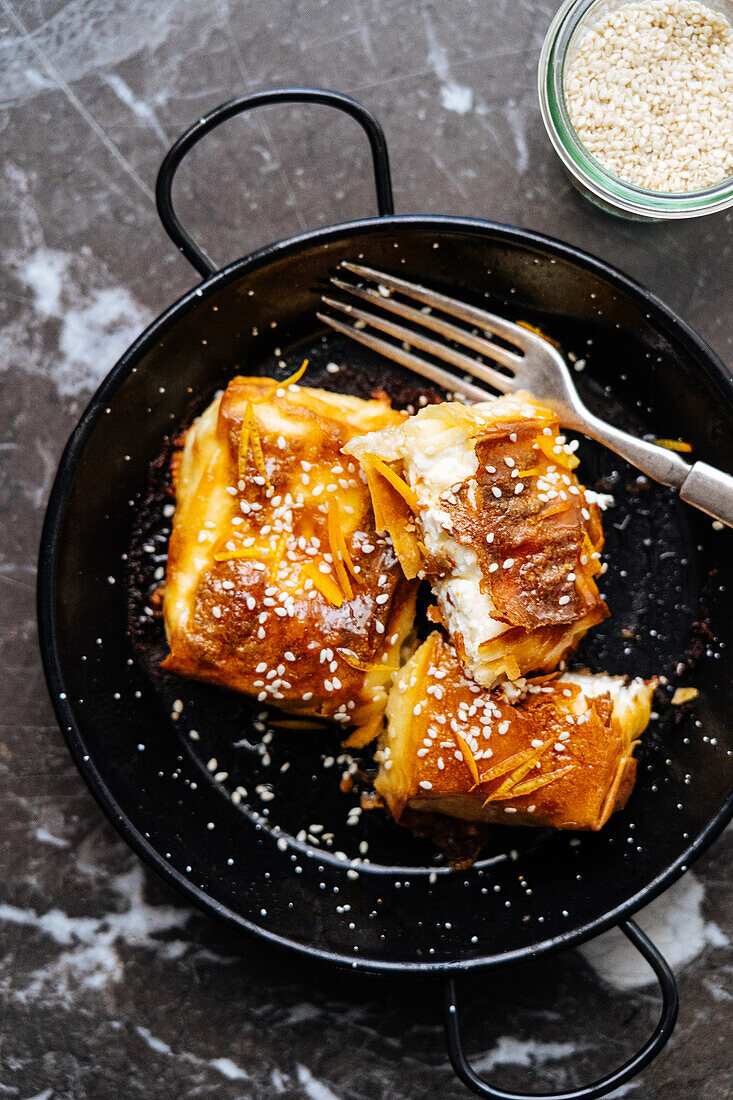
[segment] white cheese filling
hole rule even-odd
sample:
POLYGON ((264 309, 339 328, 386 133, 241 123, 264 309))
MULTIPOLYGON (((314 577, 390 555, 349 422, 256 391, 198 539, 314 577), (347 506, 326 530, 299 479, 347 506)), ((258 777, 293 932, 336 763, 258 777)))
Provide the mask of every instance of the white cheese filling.
POLYGON ((451 533, 452 521, 441 497, 474 477, 479 467, 473 440, 461 431, 459 440, 440 448, 426 440, 408 439, 403 453, 406 479, 417 494, 420 505, 418 520, 422 529, 423 541, 428 554, 452 563, 449 577, 433 579, 432 585, 445 624, 451 636, 461 635, 467 659, 472 665, 480 660, 480 645, 509 629, 506 624, 495 619, 495 608, 490 598, 481 588, 482 575, 476 551, 459 543, 451 533))
POLYGON ((597 674, 582 672, 564 672, 557 682, 575 684, 580 688, 582 695, 577 702, 585 709, 581 701, 608 694, 610 696, 614 712, 619 721, 624 722, 641 696, 647 692, 647 686, 642 678, 635 678, 627 682, 623 677, 618 677, 603 673, 597 674))

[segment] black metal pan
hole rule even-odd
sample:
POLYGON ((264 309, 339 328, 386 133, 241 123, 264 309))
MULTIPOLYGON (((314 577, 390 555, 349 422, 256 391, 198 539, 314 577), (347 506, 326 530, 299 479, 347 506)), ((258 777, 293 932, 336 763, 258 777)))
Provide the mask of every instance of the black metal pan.
POLYGON ((94 396, 66 447, 48 506, 40 553, 39 622, 45 672, 57 716, 78 767, 108 817, 142 858, 192 903, 239 928, 329 963, 376 972, 414 972, 445 976, 448 1047, 457 1073, 477 1094, 508 1098, 476 1077, 462 1054, 453 982, 464 969, 501 967, 584 941, 617 923, 654 968, 662 986, 663 1010, 656 1032, 621 1070, 562 1097, 599 1097, 626 1080, 660 1050, 674 1026, 678 997, 668 965, 629 918, 684 872, 733 815, 733 624, 731 536, 594 444, 581 445, 585 482, 612 491, 617 503, 606 519, 608 572, 602 580, 613 617, 588 638, 578 657, 596 669, 680 678, 700 692, 694 704, 670 706, 671 685, 660 693, 657 717, 641 748, 638 783, 628 806, 597 835, 501 829, 471 871, 452 872, 430 846, 375 813, 350 813, 359 796, 340 792, 339 732, 273 731, 274 716, 231 693, 160 673, 164 635, 146 600, 166 559, 165 457, 172 438, 236 371, 285 375, 308 354, 310 383, 365 395, 379 385, 404 404, 420 394, 416 378, 344 344, 321 328, 314 315, 325 280, 341 260, 360 260, 538 325, 584 365, 577 382, 592 408, 634 431, 690 440, 698 457, 730 471, 733 433, 733 380, 709 348, 661 302, 619 272, 579 250, 522 229, 477 220, 393 215, 387 151, 379 125, 359 104, 334 92, 285 88, 231 101, 200 121, 172 148, 160 171, 157 202, 165 228, 204 279, 154 322, 122 357, 94 396), (176 165, 200 137, 228 117, 264 103, 305 101, 329 104, 355 117, 371 141, 380 217, 314 231, 267 247, 218 271, 178 223, 170 200, 176 165))

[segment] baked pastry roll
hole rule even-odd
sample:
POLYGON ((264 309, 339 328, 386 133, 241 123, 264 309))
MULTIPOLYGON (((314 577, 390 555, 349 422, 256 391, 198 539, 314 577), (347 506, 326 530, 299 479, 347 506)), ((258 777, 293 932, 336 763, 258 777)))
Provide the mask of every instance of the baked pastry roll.
POLYGON ((638 738, 648 724, 654 683, 575 671, 544 677, 490 692, 468 679, 451 644, 435 631, 396 675, 386 708, 387 724, 376 755, 380 765, 375 787, 395 821, 413 825, 430 820, 429 815, 441 815, 466 821, 554 827, 558 829, 599 830, 614 810, 624 807, 635 781, 636 763, 632 756, 638 738))
POLYGON ((171 672, 227 686, 289 711, 359 726, 371 736, 381 721, 389 678, 414 618, 415 583, 405 579, 389 540, 376 532, 368 489, 356 462, 342 455, 342 447, 357 434, 398 424, 405 415, 392 409, 386 399, 364 400, 268 379, 236 377, 191 426, 173 469, 176 503, 169 549, 163 608, 170 653, 162 665, 171 672))
POLYGON ((597 496, 582 488, 573 471, 579 460, 560 432, 557 415, 523 392, 467 406, 453 401, 426 407, 404 422, 351 441, 344 450, 359 459, 368 479, 378 528, 388 531, 407 577, 428 577, 438 602, 438 614, 462 660, 477 682, 489 688, 502 679, 513 680, 532 671, 552 671, 589 628, 608 615, 593 578, 601 569, 602 530, 597 496))

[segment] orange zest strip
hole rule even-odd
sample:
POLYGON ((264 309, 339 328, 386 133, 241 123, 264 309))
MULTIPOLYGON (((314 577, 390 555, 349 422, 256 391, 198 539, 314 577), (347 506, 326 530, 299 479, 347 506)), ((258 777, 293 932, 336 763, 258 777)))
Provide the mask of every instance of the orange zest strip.
POLYGON ((511 772, 515 771, 526 763, 531 766, 549 747, 553 743, 554 737, 536 748, 529 748, 513 755, 498 763, 480 778, 481 783, 485 783, 511 772))
POLYGON ((267 474, 259 432, 253 407, 250 402, 250 440, 254 461, 259 475, 264 478, 266 487, 273 488, 267 474))
POLYGON ((472 777, 474 786, 478 786, 481 781, 479 777, 478 768, 475 759, 471 750, 464 738, 453 729, 451 732, 454 740, 463 755, 463 759, 467 766, 472 777))
POLYGON ((338 522, 336 526, 336 537, 341 556, 345 565, 352 577, 355 583, 359 583, 359 577, 355 570, 347 545, 340 519, 340 515, 338 511, 338 503, 334 502, 336 506, 338 522))
POLYGON ((340 527, 340 519, 338 503, 332 500, 328 506, 327 527, 329 543, 334 566, 339 583, 347 600, 352 600, 354 595, 349 576, 345 566, 342 552, 341 541, 343 534, 340 527))
POLYGON ((573 765, 571 764, 552 772, 527 781, 514 786, 511 791, 512 798, 530 794, 536 790, 553 782, 557 779, 573 770, 573 765))
POLYGON ((254 547, 242 548, 232 551, 219 552, 214 555, 214 559, 218 562, 236 559, 253 560, 260 560, 269 556, 270 552, 267 548, 254 547))
POLYGON ((365 672, 380 671, 393 672, 398 670, 398 666, 392 666, 378 662, 364 662, 351 650, 344 648, 338 648, 336 651, 340 658, 350 667, 358 671, 365 672))
POLYGON ((600 572, 602 565, 600 558, 600 554, 596 550, 587 533, 584 533, 580 551, 580 557, 585 556, 587 560, 583 568, 587 570, 592 576, 600 572))
POLYGON ((382 503, 382 497, 377 477, 374 470, 365 462, 363 468, 367 478, 367 483, 371 498, 375 522, 375 527, 377 531, 385 531, 387 528, 387 520, 382 503))
POLYGON ((537 437, 536 442, 537 448, 543 453, 550 463, 565 467, 570 470, 579 465, 579 460, 575 454, 569 454, 561 446, 557 454, 554 449, 557 445, 555 441, 556 436, 550 436, 542 435, 537 437))
POLYGON ((519 471, 518 478, 522 478, 539 475, 541 471, 539 467, 533 467, 528 469, 519 471))
POLYGON ((669 439, 657 439, 653 441, 655 445, 673 451, 687 453, 692 451, 692 445, 684 441, 669 439))
POLYGON ((548 343, 555 347, 558 351, 562 351, 562 346, 558 341, 549 336, 536 326, 528 322, 520 320, 514 323, 530 332, 534 333, 548 343))
MULTIPOLYGON (((295 384, 300 380, 305 372, 310 361, 306 358, 298 369, 284 380, 279 380, 270 378, 262 379, 270 385, 269 394, 271 394, 276 390, 282 388, 286 388, 290 385, 295 384)), ((262 403, 262 399, 260 401, 256 403, 262 403)))
POLYGON ((590 560, 595 552, 596 553, 595 549, 586 531, 584 532, 581 549, 582 554, 585 554, 590 560))
POLYGON ((386 463, 375 455, 369 454, 362 457, 364 461, 387 480, 405 501, 414 513, 418 512, 419 508, 417 496, 405 481, 386 463))
POLYGON ((248 401, 245 407, 239 438, 237 462, 238 479, 244 482, 246 475, 246 469, 249 446, 250 426, 251 422, 252 406, 251 401, 248 401))
POLYGON ((279 539, 274 552, 274 558, 270 565, 270 575, 273 580, 277 579, 278 570, 281 562, 284 555, 288 536, 284 532, 279 539))
POLYGON ((359 576, 355 569, 350 553, 346 544, 345 537, 340 529, 341 550, 344 562, 355 583, 359 583, 359 576))
POLYGON ((571 508, 571 502, 568 500, 562 502, 547 509, 542 512, 539 517, 540 520, 544 520, 553 516, 561 514, 567 511, 571 508))
POLYGON ((487 798, 486 802, 502 799, 513 796, 517 786, 524 778, 531 769, 537 765, 538 760, 529 760, 505 777, 498 787, 487 798))
POLYGON ((316 589, 335 607, 340 607, 344 601, 343 594, 338 586, 332 578, 326 574, 322 573, 315 562, 306 562, 302 568, 302 573, 311 580, 316 589))
POLYGON ((276 383, 277 388, 284 388, 292 384, 296 384, 304 374, 310 361, 306 358, 303 362, 300 368, 297 369, 294 373, 284 380, 276 383))

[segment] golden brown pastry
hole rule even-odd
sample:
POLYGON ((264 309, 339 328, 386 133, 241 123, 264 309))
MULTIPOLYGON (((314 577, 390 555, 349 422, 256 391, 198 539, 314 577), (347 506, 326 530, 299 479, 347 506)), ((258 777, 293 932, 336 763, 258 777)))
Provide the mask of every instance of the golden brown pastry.
POLYGON ((578 672, 521 681, 490 693, 467 677, 451 644, 435 631, 396 675, 386 709, 388 724, 376 755, 381 766, 374 786, 396 821, 411 824, 430 821, 430 815, 442 815, 467 821, 599 830, 615 810, 623 807, 633 787, 637 768, 632 753, 649 720, 654 682, 578 672))
POLYGON ((406 581, 389 540, 377 534, 368 490, 356 462, 340 453, 343 446, 357 434, 398 424, 405 415, 392 409, 386 399, 365 400, 297 386, 297 378, 280 385, 269 379, 236 377, 189 429, 173 475, 176 500, 165 587, 164 616, 170 652, 162 667, 179 674, 224 685, 293 712, 360 726, 368 738, 380 724, 390 674, 414 619, 415 582, 406 581))
POLYGON ((557 415, 523 392, 468 406, 453 401, 426 407, 408 420, 351 441, 344 450, 358 458, 368 478, 378 529, 388 530, 407 577, 428 577, 438 601, 436 617, 445 626, 465 667, 485 687, 532 672, 553 670, 589 628, 608 615, 593 578, 601 569, 602 530, 596 496, 583 488, 573 472, 578 460, 560 432, 557 415))

